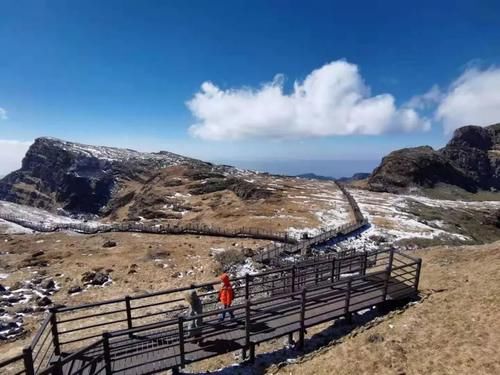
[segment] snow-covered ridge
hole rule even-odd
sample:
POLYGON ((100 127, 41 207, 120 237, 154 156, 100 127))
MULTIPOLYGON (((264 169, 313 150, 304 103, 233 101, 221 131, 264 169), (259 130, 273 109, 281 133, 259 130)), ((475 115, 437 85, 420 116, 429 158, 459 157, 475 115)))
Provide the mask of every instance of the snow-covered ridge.
POLYGON ((135 150, 105 146, 96 146, 67 141, 50 137, 44 137, 40 140, 47 140, 58 147, 66 151, 88 157, 96 158, 111 161, 145 160, 154 160, 166 162, 170 164, 176 164, 189 161, 196 161, 194 159, 166 151, 161 151, 157 153, 145 152, 140 152, 135 150))
MULTIPOLYGON (((42 137, 37 140, 48 141, 53 145, 58 148, 73 154, 89 158, 94 158, 112 163, 114 162, 137 161, 157 161, 162 167, 171 166, 182 164, 205 163, 204 161, 173 153, 168 151, 150 152, 142 152, 131 149, 106 146, 97 146, 67 141, 51 137, 42 137)), ((216 170, 227 176, 241 177, 242 178, 260 174, 260 172, 243 169, 227 165, 213 165, 212 169, 216 170)))

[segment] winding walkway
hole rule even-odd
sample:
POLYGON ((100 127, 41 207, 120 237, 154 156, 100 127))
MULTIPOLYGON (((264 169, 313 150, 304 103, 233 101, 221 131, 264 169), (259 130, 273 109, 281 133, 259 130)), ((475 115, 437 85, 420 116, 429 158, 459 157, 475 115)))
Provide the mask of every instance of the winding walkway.
MULTIPOLYGON (((181 288, 77 306, 52 309, 32 341, 20 355, 0 363, 0 372, 14 370, 7 373, 35 375, 151 374, 171 369, 175 371, 191 363, 236 350, 242 350, 245 358, 254 361, 257 344, 288 335, 290 342, 296 336, 298 349, 303 348, 307 328, 343 317, 347 319, 355 312, 393 300, 410 298, 418 294, 421 260, 394 250, 385 250, 366 254, 341 253, 326 259, 318 259, 284 268, 276 268, 258 274, 232 279, 236 296, 233 306, 225 310, 234 313, 236 319, 220 322, 217 295, 218 282, 188 286, 181 288), (197 289, 204 305, 204 314, 192 317, 186 316, 181 294, 192 289, 197 289), (196 330, 191 330, 191 321, 202 318, 203 322, 196 330)), ((346 227, 331 230, 304 242, 306 246, 293 248, 298 251, 352 229, 346 227)), ((365 221, 353 197, 342 187, 353 211, 354 225, 365 225, 365 221)), ((279 257, 284 247, 292 247, 285 244, 267 258, 279 257)))

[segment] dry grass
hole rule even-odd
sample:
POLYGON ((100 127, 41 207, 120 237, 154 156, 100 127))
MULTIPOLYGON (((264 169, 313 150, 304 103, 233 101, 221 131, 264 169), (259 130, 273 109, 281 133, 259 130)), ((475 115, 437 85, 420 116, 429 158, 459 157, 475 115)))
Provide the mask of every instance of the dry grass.
MULTIPOLYGON (((0 269, 2 273, 9 272, 9 278, 1 281, 3 285, 11 286, 18 281, 30 279, 35 276, 34 271, 40 272, 54 278, 61 286, 61 290, 51 297, 56 304, 75 305, 148 292, 157 291, 216 280, 219 265, 210 254, 210 248, 223 248, 238 251, 244 247, 255 248, 268 244, 270 242, 244 239, 233 239, 188 235, 176 236, 124 233, 110 233, 94 235, 80 235, 64 233, 31 235, 0 235, 0 269), (97 269, 108 270, 113 280, 112 284, 106 287, 93 287, 78 295, 67 295, 67 289, 76 284, 82 285, 81 278, 84 272, 97 269), (49 266, 28 268, 22 266, 26 259, 31 259, 31 255, 42 249, 45 254, 35 259, 47 261, 49 266), (111 239, 117 242, 117 247, 103 248, 103 243, 111 239), (178 272, 182 272, 182 277, 175 277, 178 272), (135 269, 137 273, 130 273, 131 268, 135 269)), ((18 352, 33 334, 42 318, 42 313, 25 319, 27 332, 27 338, 10 343, 0 342, 2 350, 1 359, 18 352)))
POLYGON ((497 290, 500 283, 500 241, 490 245, 452 248, 442 247, 419 251, 418 255, 423 257, 423 268, 421 281, 421 291, 430 296, 423 302, 388 320, 339 344, 310 356, 301 363, 287 366, 280 369, 270 368, 268 373, 289 374, 492 374, 500 374, 500 295, 497 290))
MULTIPOLYGON (((317 196, 323 194, 333 195, 341 193, 332 181, 313 181, 288 177, 280 177, 265 175, 251 175, 248 181, 263 189, 267 189, 274 194, 266 199, 241 199, 233 192, 229 190, 224 190, 198 195, 189 194, 193 186, 200 181, 194 182, 186 175, 186 167, 179 166, 162 169, 156 177, 144 184, 131 181, 122 182, 118 196, 122 197, 135 191, 135 198, 124 206, 113 210, 113 214, 107 218, 113 220, 123 220, 131 216, 131 211, 134 206, 151 209, 157 212, 173 214, 178 213, 162 203, 157 203, 165 198, 183 207, 189 207, 182 216, 182 221, 193 221, 232 228, 243 227, 258 228, 275 231, 283 231, 290 227, 301 228, 313 228, 321 225, 314 212, 332 208, 332 203, 325 201, 324 197, 317 196), (167 182, 173 180, 180 181, 181 185, 170 186, 167 182)), ((347 202, 338 194, 338 208, 348 209, 347 202)))

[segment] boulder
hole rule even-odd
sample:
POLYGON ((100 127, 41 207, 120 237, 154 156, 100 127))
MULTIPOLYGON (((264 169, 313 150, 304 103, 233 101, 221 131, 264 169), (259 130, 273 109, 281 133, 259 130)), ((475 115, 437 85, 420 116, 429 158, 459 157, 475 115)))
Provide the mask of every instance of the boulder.
POLYGON ((116 241, 110 240, 106 241, 102 246, 104 248, 109 248, 116 247, 117 245, 116 241))
POLYGON ((40 287, 48 291, 51 291, 55 289, 56 288, 56 284, 55 284, 54 280, 49 278, 44 280, 40 283, 40 287))
POLYGON ((83 274, 81 280, 84 284, 85 285, 102 285, 108 281, 110 280, 109 275, 99 271, 98 272, 94 271, 88 271, 83 274))
POLYGON ((49 297, 45 296, 41 297, 38 297, 36 301, 37 305, 41 307, 45 307, 50 305, 53 303, 52 301, 49 297))
POLYGON ((72 294, 77 293, 82 291, 82 290, 81 286, 77 285, 73 285, 75 286, 71 286, 68 290, 68 294, 72 294))
POLYGON ((24 295, 20 294, 15 294, 6 298, 6 301, 12 304, 15 303, 17 303, 24 299, 24 295))
POLYGON ((21 305, 14 308, 14 312, 17 314, 30 314, 34 312, 36 310, 31 306, 25 305, 21 305))
POLYGON ((255 251, 251 248, 246 248, 246 247, 241 249, 241 253, 246 257, 253 257, 255 255, 255 251))

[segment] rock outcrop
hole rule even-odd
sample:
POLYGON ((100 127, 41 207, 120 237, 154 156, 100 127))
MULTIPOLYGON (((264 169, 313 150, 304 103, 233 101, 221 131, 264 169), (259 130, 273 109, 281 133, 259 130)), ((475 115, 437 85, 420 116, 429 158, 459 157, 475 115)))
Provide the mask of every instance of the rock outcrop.
POLYGON ((181 219, 182 213, 193 209, 190 205, 185 203, 179 191, 200 195, 224 190, 232 192, 241 199, 257 199, 270 197, 271 192, 241 178, 237 177, 239 171, 235 168, 222 165, 216 165, 164 151, 156 153, 146 153, 110 147, 85 145, 51 138, 38 138, 29 149, 23 160, 21 169, 10 174, 0 180, 0 199, 64 214, 108 216, 115 219, 139 220, 144 219, 181 219))
MULTIPOLYGON (((0 181, 0 199, 54 211, 61 209, 70 213, 83 214, 100 214, 111 201, 115 189, 124 181, 136 181, 142 183, 148 180, 154 171, 165 167, 184 163, 203 164, 203 162, 167 152, 153 153, 143 153, 132 150, 98 146, 92 146, 69 142, 51 138, 38 138, 29 149, 23 160, 21 169, 8 175, 0 181)), ((120 197, 125 200, 129 197, 120 197)))
POLYGON ((374 170, 368 181, 369 188, 374 191, 401 192, 413 187, 434 187, 438 182, 457 186, 471 192, 479 190, 500 190, 500 123, 486 127, 468 126, 457 129, 448 144, 440 150, 435 150, 428 146, 402 149, 393 152, 383 158, 381 165, 374 170))

